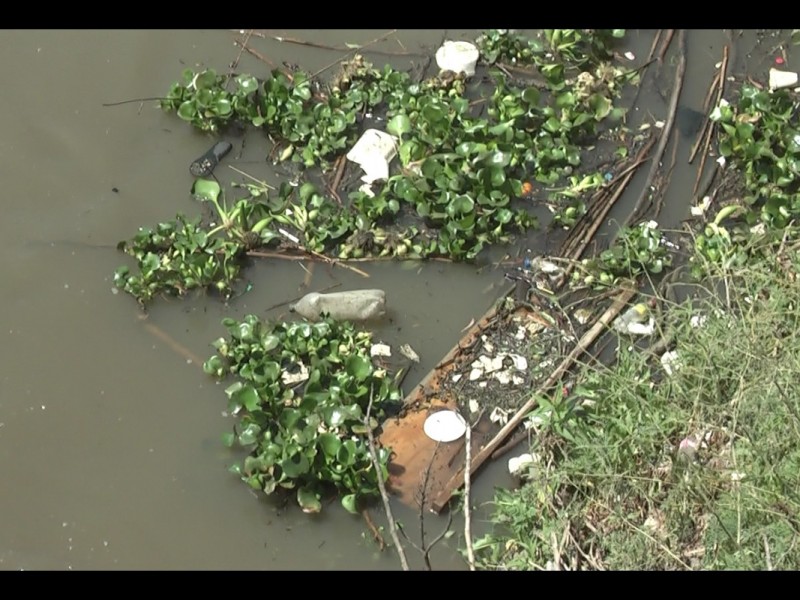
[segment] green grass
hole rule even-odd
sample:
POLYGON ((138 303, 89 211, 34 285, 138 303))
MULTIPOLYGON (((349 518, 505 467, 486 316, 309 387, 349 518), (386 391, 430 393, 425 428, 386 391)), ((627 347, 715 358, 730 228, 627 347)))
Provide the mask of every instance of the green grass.
POLYGON ((488 569, 769 569, 800 569, 800 295, 798 243, 786 239, 751 249, 749 265, 731 270, 703 263, 705 278, 690 301, 677 303, 661 298, 660 332, 669 332, 681 364, 671 377, 665 374, 658 356, 632 346, 628 338, 620 337, 616 362, 608 368, 581 368, 574 393, 566 399, 550 398, 551 406, 537 409, 541 421, 530 450, 540 458, 527 484, 515 491, 498 490, 494 508, 495 532, 475 542, 481 568, 488 569), (692 316, 705 315, 702 327, 692 327, 692 316), (698 447, 681 449, 681 442, 698 447))

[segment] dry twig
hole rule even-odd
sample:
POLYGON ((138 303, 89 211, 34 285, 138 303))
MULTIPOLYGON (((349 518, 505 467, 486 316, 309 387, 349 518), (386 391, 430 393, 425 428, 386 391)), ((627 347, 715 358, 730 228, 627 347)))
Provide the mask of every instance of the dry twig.
POLYGON ((629 225, 637 218, 645 202, 649 196, 649 191, 656 173, 660 165, 660 161, 672 132, 679 98, 681 93, 686 66, 686 30, 679 30, 680 54, 667 120, 662 132, 658 146, 652 160, 651 167, 640 196, 625 224, 629 225))
POLYGON ((364 421, 367 430, 368 446, 373 468, 378 475, 377 480, 380 493, 383 502, 387 517, 391 536, 399 557, 403 570, 408 572, 409 566, 403 548, 398 535, 398 528, 392 513, 390 502, 383 479, 380 475, 382 471, 375 447, 375 442, 374 437, 370 423, 370 416, 374 398, 373 390, 371 388, 369 401, 364 421))

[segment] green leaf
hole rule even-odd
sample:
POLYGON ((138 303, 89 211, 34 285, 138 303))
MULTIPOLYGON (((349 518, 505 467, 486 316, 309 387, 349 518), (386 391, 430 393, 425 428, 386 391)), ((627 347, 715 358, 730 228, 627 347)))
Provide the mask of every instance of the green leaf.
POLYGON ((252 93, 258 89, 258 82, 256 78, 250 75, 246 75, 242 74, 237 77, 236 80, 240 90, 245 94, 252 93))
POLYGON ((197 115, 197 111, 196 106, 194 100, 187 100, 180 105, 177 111, 178 116, 182 119, 186 121, 192 121, 197 115))
POLYGON ((203 370, 206 374, 219 377, 222 376, 224 365, 220 356, 214 355, 204 362, 203 366, 203 370))
POLYGON ((399 114, 394 117, 387 123, 386 130, 389 133, 397 137, 401 137, 406 133, 411 132, 411 122, 409 118, 406 114, 399 114))
POLYGON ((318 439, 318 443, 326 456, 332 459, 335 458, 341 446, 341 440, 336 435, 326 432, 319 435, 318 439))
POLYGON ((204 200, 217 201, 221 190, 219 183, 215 180, 201 179, 197 179, 192 188, 192 194, 200 199, 204 200))
POLYGON ((527 103, 532 106, 538 105, 540 98, 540 92, 537 88, 533 87, 529 87, 522 92, 522 99, 527 103))
POLYGON ((351 514, 358 514, 357 501, 355 494, 349 494, 342 497, 341 502, 342 506, 351 514))
POLYGON ((230 448, 234 445, 236 438, 235 434, 231 432, 225 433, 221 436, 223 445, 230 448))
POLYGON ((352 355, 347 359, 346 366, 346 370, 348 374, 352 376, 358 381, 363 381, 372 373, 372 364, 365 358, 358 355, 352 355))
POLYGON ((318 494, 311 489, 306 487, 302 487, 297 489, 297 501, 304 513, 315 514, 321 512, 322 506, 318 494))
POLYGON ((248 411, 253 412, 260 406, 260 398, 253 386, 247 385, 234 392, 230 399, 244 406, 248 411))
POLYGON ((280 466, 286 476, 291 479, 295 479, 308 473, 310 469, 310 463, 303 453, 297 453, 292 457, 286 458, 280 462, 280 466))
POLYGON ((468 195, 461 195, 454 198, 449 204, 447 208, 447 212, 451 217, 458 216, 472 212, 474 209, 474 202, 468 195))
POLYGON ((603 94, 595 93, 589 99, 589 106, 593 111, 596 120, 601 120, 607 117, 610 113, 613 107, 609 99, 602 95, 603 94))
POLYGON ((240 445, 245 446, 252 445, 257 441, 258 437, 261 432, 261 428, 255 423, 251 423, 239 434, 238 439, 240 445))

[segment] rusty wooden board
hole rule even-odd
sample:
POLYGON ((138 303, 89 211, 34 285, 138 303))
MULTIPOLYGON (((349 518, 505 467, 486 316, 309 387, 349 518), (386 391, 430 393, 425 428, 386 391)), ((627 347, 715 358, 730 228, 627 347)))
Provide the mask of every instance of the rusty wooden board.
MULTIPOLYGON (((428 477, 424 495, 426 507, 453 476, 463 467, 464 455, 464 438, 449 443, 437 443, 426 435, 423 430, 424 422, 431 413, 440 410, 457 408, 457 401, 451 392, 444 392, 443 385, 445 379, 464 362, 474 360, 469 350, 497 318, 499 302, 513 291, 513 287, 501 295, 498 301, 475 323, 469 328, 459 341, 404 399, 405 410, 398 416, 388 419, 383 423, 382 432, 378 439, 381 445, 392 449, 392 457, 390 461, 388 487, 403 503, 413 508, 419 507, 421 485, 428 477)), ((485 416, 472 430, 472 448, 474 453, 492 437, 496 429, 485 416)))

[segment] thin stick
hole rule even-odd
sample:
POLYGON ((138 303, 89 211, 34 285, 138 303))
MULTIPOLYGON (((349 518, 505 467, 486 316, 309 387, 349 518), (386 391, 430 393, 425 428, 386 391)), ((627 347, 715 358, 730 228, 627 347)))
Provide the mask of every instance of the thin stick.
POLYGON ((690 165, 696 156, 697 153, 706 138, 706 133, 711 123, 710 119, 708 117, 708 106, 710 103, 712 95, 716 90, 720 80, 720 72, 717 72, 707 93, 706 98, 704 101, 704 113, 706 113, 704 121, 700 133, 691 150, 688 161, 690 165))
POLYGON ((202 366, 203 360, 187 348, 175 340, 167 333, 153 323, 147 322, 144 326, 146 330, 167 345, 171 349, 178 354, 184 357, 186 360, 202 366))
POLYGON ((663 33, 663 29, 659 29, 654 38, 649 52, 648 57, 646 62, 649 63, 654 57, 656 48, 659 41, 662 33, 663 33))
POLYGON ((247 33, 245 37, 244 42, 240 45, 240 49, 238 54, 236 58, 230 66, 231 73, 237 68, 243 52, 252 35, 254 30, 250 29, 247 33))
POLYGON ((291 81, 293 81, 293 77, 291 73, 284 69, 277 68, 274 63, 257 51, 247 46, 243 45, 237 41, 233 42, 237 45, 239 45, 250 54, 254 56, 274 69, 278 70, 291 81))
POLYGON ((393 517, 389 500, 383 479, 381 475, 382 471, 377 455, 374 438, 370 424, 370 415, 374 398, 373 390, 371 388, 369 401, 365 417, 364 423, 367 429, 368 446, 373 467, 377 476, 378 486, 387 516, 390 533, 404 571, 409 571, 409 566, 401 543, 397 531, 397 525, 393 517))
POLYGON ((660 141, 652 160, 651 167, 641 194, 628 218, 625 223, 626 226, 631 224, 637 217, 649 194, 649 190, 658 168, 663 154, 672 131, 686 68, 686 50, 685 30, 679 30, 680 55, 669 110, 667 121, 662 132, 660 141))
POLYGON ((330 185, 330 191, 337 201, 340 206, 343 205, 337 191, 344 173, 347 159, 345 155, 341 155, 337 160, 336 170, 331 184, 330 185))
POLYGON ((368 509, 364 508, 361 513, 366 523, 376 542, 378 543, 380 551, 383 551, 386 545, 384 540, 380 532, 372 520, 368 509))
POLYGON ((472 424, 468 424, 465 433, 465 457, 464 480, 464 530, 467 559, 470 571, 475 571, 475 560, 471 534, 471 522, 470 493, 471 481, 470 479, 471 469, 467 467, 471 464, 471 434, 472 424))
MULTIPOLYGON (((642 70, 651 64, 654 60, 654 55, 656 47, 664 30, 659 29, 654 37, 647 60, 638 70, 642 70)), ((631 106, 633 107, 637 106, 637 102, 642 88, 642 82, 640 78, 640 82, 637 88, 631 106)))
POLYGON ((140 98, 121 101, 117 102, 107 103, 102 104, 103 107, 109 107, 122 105, 130 103, 143 102, 149 101, 164 100, 169 99, 165 97, 147 97, 145 98, 140 98))
POLYGON ((675 31, 673 28, 667 31, 665 40, 661 47, 661 50, 658 57, 658 61, 662 62, 674 35, 675 31))
MULTIPOLYGON (((593 326, 582 337, 570 353, 537 389, 526 403, 515 414, 487 445, 482 448, 472 460, 469 467, 474 473, 514 429, 519 425, 537 403, 540 395, 544 393, 555 384, 572 365, 579 356, 586 351, 601 333, 619 313, 636 293, 635 289, 624 289, 593 326)), ((449 501, 453 493, 463 483, 463 474, 459 472, 450 479, 434 500, 432 508, 436 513, 440 512, 449 501)))
POLYGON ((370 278, 369 273, 339 260, 332 259, 324 255, 314 251, 303 248, 298 245, 298 249, 307 255, 287 255, 279 252, 247 251, 247 256, 263 258, 274 258, 286 260, 309 260, 309 254, 312 257, 327 263, 333 266, 337 266, 352 271, 365 278, 370 278))
POLYGON ((301 262, 300 264, 304 269, 306 271, 306 275, 303 282, 302 287, 307 288, 310 284, 313 277, 314 265, 317 263, 311 262, 307 269, 301 262))
POLYGON ((324 67, 310 76, 309 80, 315 79, 319 75, 330 68, 338 64, 345 59, 370 46, 380 41, 397 32, 397 29, 393 29, 385 34, 376 38, 370 42, 348 52, 337 60, 324 67))
MULTIPOLYGON (((334 51, 345 51, 350 50, 353 48, 330 46, 306 41, 294 38, 288 37, 269 35, 256 31, 253 36, 265 39, 272 39, 283 43, 294 44, 334 51)), ((403 51, 391 51, 387 50, 371 49, 369 53, 392 56, 427 56, 427 54, 420 52, 408 51, 404 49, 403 51)), ((241 30, 235 30, 231 29, 230 32, 241 34, 241 30)))
MULTIPOLYGON (((700 164, 698 168, 698 174, 693 187, 692 196, 695 197, 697 192, 708 155, 711 142, 711 138, 714 130, 714 126, 709 126, 706 132, 704 147, 704 151, 701 156, 700 164)), ((727 71, 728 55, 728 46, 723 47, 723 57, 720 72, 720 77, 719 84, 717 88, 716 105, 719 105, 724 89, 724 82, 727 71)))
POLYGON ((256 178, 243 171, 232 165, 226 165, 231 169, 243 176, 265 187, 266 188, 274 191, 276 188, 268 184, 264 181, 256 178))
MULTIPOLYGON (((298 297, 279 303, 273 305, 267 308, 265 312, 287 305, 300 300, 304 296, 298 296, 298 297)), ((317 291, 316 293, 323 293, 335 288, 339 287, 343 284, 339 283, 336 283, 317 291)))
MULTIPOLYGON (((620 183, 614 193, 594 220, 592 224, 583 235, 582 239, 577 245, 574 250, 570 249, 570 257, 575 261, 579 259, 591 241, 594 235, 604 221, 605 217, 625 190, 635 174, 632 169, 620 183)), ((655 138, 651 138, 640 153, 635 164, 638 167, 645 159, 645 157, 655 142, 655 138)), ((564 280, 570 275, 575 266, 575 262, 571 262, 565 271, 564 276, 564 280)))

